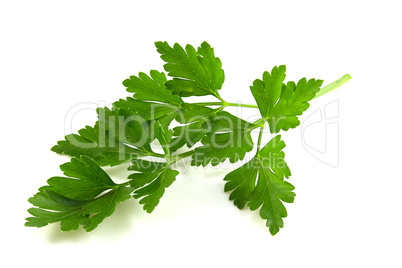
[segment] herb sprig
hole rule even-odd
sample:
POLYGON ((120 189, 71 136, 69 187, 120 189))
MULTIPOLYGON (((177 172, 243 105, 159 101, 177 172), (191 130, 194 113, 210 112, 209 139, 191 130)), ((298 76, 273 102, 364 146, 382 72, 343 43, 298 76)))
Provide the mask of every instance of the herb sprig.
POLYGON ((263 129, 267 126, 273 135, 296 127, 300 124, 298 116, 308 109, 311 100, 337 88, 352 78, 348 74, 322 89, 323 80, 301 78, 298 82, 285 82, 286 66, 275 66, 270 72, 265 71, 260 79, 256 79, 250 88, 257 104, 242 104, 225 101, 219 94, 225 79, 221 61, 215 56, 214 49, 205 41, 196 49, 190 45, 183 47, 176 43, 172 47, 166 42, 155 42, 156 47, 165 63, 164 68, 171 80, 164 73, 152 69, 148 75, 142 72, 123 81, 123 85, 134 96, 114 102, 111 109, 105 107, 97 109, 98 119, 94 126, 86 126, 75 134, 67 135, 52 148, 53 152, 70 156, 71 160, 60 167, 66 177, 52 177, 29 201, 34 207, 27 210, 32 216, 26 219, 25 226, 40 227, 59 221, 63 231, 76 230, 81 226, 88 231, 95 229, 104 219, 113 213, 117 204, 134 197, 149 214, 155 209, 167 188, 174 182, 179 173, 172 164, 191 156, 191 166, 217 165, 227 160, 232 163, 242 160, 256 146, 256 154, 246 163, 225 176, 225 191, 230 193, 229 199, 240 209, 247 206, 252 210, 259 210, 260 217, 265 220, 271 234, 275 235, 284 225, 283 218, 288 215, 283 202, 292 203, 295 197, 294 186, 288 182, 291 172, 285 160, 285 144, 280 135, 275 135, 266 145, 262 144, 263 129), (131 162, 128 170, 132 172, 125 183, 116 184, 101 167, 118 165, 131 162), (259 109, 261 118, 253 122, 248 122, 224 110, 228 105, 259 109), (211 96, 218 101, 192 103, 186 102, 184 98, 192 96, 211 96), (260 133, 256 145, 251 136, 251 131, 260 128, 260 133), (172 128, 173 122, 180 124, 172 128))

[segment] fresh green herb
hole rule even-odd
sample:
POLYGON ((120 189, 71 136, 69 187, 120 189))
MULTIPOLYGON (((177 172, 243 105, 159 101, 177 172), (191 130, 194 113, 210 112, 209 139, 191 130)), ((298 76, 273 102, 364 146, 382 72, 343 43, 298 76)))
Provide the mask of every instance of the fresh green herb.
POLYGON ((116 204, 126 200, 130 198, 133 189, 121 184, 115 184, 105 172, 88 157, 84 156, 78 158, 74 158, 69 162, 61 165, 61 169, 67 177, 53 177, 48 180, 48 185, 40 188, 38 193, 27 201, 40 208, 31 208, 27 211, 35 217, 28 217, 25 226, 30 226, 41 227, 54 222, 61 222, 61 228, 63 231, 76 230, 81 224, 88 231, 95 229, 103 220, 114 212, 116 204))
POLYGON ((240 104, 224 101, 219 94, 225 78, 220 59, 215 56, 213 48, 204 41, 197 50, 192 46, 187 44, 184 49, 177 43, 172 47, 166 42, 155 42, 157 49, 165 63, 164 69, 172 79, 168 80, 163 72, 152 70, 149 75, 142 72, 123 81, 124 85, 133 96, 116 101, 111 108, 101 108, 97 110, 98 120, 93 127, 87 126, 74 134, 67 135, 52 148, 54 152, 72 157, 70 161, 60 166, 66 177, 53 177, 28 201, 35 206, 27 211, 33 216, 26 219, 26 226, 41 227, 51 223, 60 222, 62 231, 76 230, 81 225, 87 232, 92 230, 113 213, 117 204, 134 197, 149 214, 155 209, 167 188, 174 182, 179 173, 173 166, 178 161, 191 156, 191 166, 217 165, 227 160, 232 163, 242 160, 255 147, 257 152, 250 160, 225 176, 225 191, 230 193, 229 199, 240 209, 247 206, 252 210, 257 210, 273 236, 284 226, 283 219, 288 214, 283 202, 292 203, 295 197, 294 186, 287 181, 291 174, 283 151, 285 144, 277 134, 264 147, 262 143, 263 129, 267 126, 272 134, 298 127, 300 123, 298 116, 308 109, 311 100, 337 88, 352 78, 348 74, 321 89, 323 81, 303 78, 296 82, 284 82, 286 67, 281 65, 263 73, 262 80, 256 79, 250 88, 257 104, 240 104), (101 166, 113 166, 130 162, 128 170, 132 172, 125 183, 116 184, 101 166), (260 109, 261 118, 253 122, 249 122, 223 110, 229 106, 237 106, 260 109), (219 101, 211 102, 188 103, 182 98, 207 95, 214 97, 219 101), (256 145, 252 139, 251 131, 259 128, 260 132, 256 145))

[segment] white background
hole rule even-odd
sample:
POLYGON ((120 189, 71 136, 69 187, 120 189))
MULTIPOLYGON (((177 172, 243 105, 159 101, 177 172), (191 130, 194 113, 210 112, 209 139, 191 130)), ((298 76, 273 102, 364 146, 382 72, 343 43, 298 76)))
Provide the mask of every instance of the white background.
MULTIPOLYGON (((18 267, 26 265, 33 267, 116 267, 124 265, 131 267, 401 267, 402 232, 401 199, 401 121, 400 117, 401 81, 401 17, 398 1, 133 1, 0 1, 1 172, 1 267, 18 267), (286 158, 293 174, 290 180, 296 187, 295 203, 287 205, 289 215, 285 220, 285 227, 273 238, 257 213, 235 208, 223 191, 223 178, 232 168, 188 168, 167 191, 155 211, 149 216, 134 199, 118 205, 115 213, 90 234, 81 230, 61 234, 57 223, 40 229, 22 227, 30 204, 26 201, 50 176, 63 175, 57 166, 68 160, 48 150, 66 134, 64 119, 70 109, 80 103, 109 103, 128 96, 121 82, 130 75, 155 69, 162 71, 163 64, 152 42, 159 40, 197 46, 205 40, 211 44, 222 61, 227 79, 220 95, 228 101, 254 103, 248 86, 265 71, 279 64, 287 64, 287 79, 294 80, 302 77, 323 79, 326 84, 347 73, 354 78, 342 88, 313 101, 311 107, 301 118, 302 122, 334 101, 339 105, 339 117, 331 119, 335 127, 325 131, 325 121, 310 127, 303 143, 301 126, 284 134, 286 158), (333 167, 312 156, 306 144, 317 149, 324 148, 326 136, 330 146, 339 140, 339 164, 333 167)), ((72 131, 95 122, 95 111, 88 109, 77 114, 72 123, 72 131)), ((123 169, 107 171, 116 179, 123 179, 128 173, 123 169)), ((246 119, 258 114, 258 110, 246 109, 240 116, 246 119)), ((337 160, 337 151, 331 151, 326 157, 337 160)))

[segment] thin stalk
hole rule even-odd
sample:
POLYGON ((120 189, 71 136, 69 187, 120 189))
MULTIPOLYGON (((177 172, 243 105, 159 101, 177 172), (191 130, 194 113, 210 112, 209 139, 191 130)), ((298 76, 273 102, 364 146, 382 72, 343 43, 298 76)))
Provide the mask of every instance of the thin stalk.
POLYGON ((237 106, 249 108, 258 108, 258 105, 249 104, 235 103, 230 103, 226 102, 226 106, 237 106))
POLYGON ((223 98, 218 95, 213 95, 222 102, 224 103, 225 101, 222 99, 223 98))
POLYGON ((205 106, 223 106, 223 102, 201 102, 197 103, 192 103, 195 104, 205 106))
POLYGON ((258 106, 257 105, 249 104, 234 103, 224 102, 201 102, 199 103, 193 103, 196 104, 206 106, 225 106, 223 107, 230 106, 246 107, 251 108, 258 108, 258 106))
MULTIPOLYGON (((321 89, 316 95, 313 99, 315 99, 342 86, 352 78, 351 75, 347 74, 326 86, 321 89)), ((193 103, 196 104, 206 106, 221 106, 225 107, 230 106, 244 107, 251 108, 258 108, 258 106, 253 104, 249 104, 235 103, 227 102, 220 98, 221 102, 205 102, 193 103)))
POLYGON ((258 155, 261 148, 261 144, 263 132, 265 125, 264 123, 262 126, 261 124, 258 140, 257 145, 257 149, 256 154, 258 155))
POLYGON ((152 152, 151 154, 151 152, 147 152, 147 156, 152 156, 161 158, 165 158, 165 155, 163 154, 156 153, 152 152))
POLYGON ((255 125, 257 126, 252 129, 254 129, 258 127, 263 127, 265 124, 267 120, 266 118, 261 118, 251 123, 254 125, 255 125))
POLYGON ((352 78, 351 75, 347 74, 343 76, 335 81, 324 87, 319 91, 313 99, 315 99, 323 95, 340 87, 350 80, 352 78))

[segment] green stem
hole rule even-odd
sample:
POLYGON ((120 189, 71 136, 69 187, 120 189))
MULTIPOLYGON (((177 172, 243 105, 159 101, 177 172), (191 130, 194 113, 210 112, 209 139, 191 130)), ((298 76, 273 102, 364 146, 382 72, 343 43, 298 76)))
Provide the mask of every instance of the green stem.
POLYGON ((324 87, 319 91, 313 99, 315 99, 323 95, 340 87, 347 82, 352 78, 351 75, 347 74, 343 76, 335 81, 324 87))
POLYGON ((197 103, 192 103, 195 104, 205 106, 223 106, 223 102, 201 102, 197 103))
POLYGON ((148 155, 146 156, 152 156, 161 158, 165 158, 165 156, 166 155, 157 153, 151 152, 153 153, 149 152, 147 153, 148 155))
POLYGON ((249 104, 235 103, 230 103, 226 102, 226 106, 237 106, 251 108, 258 108, 258 105, 249 104))
POLYGON ((223 107, 230 106, 246 107, 251 108, 258 108, 258 106, 257 105, 247 104, 235 103, 231 103, 223 101, 224 102, 207 102, 193 103, 196 104, 206 106, 225 106, 223 107))
POLYGON ((225 101, 222 99, 223 98, 218 95, 213 95, 222 102, 224 103, 225 101))
MULTIPOLYGON (((313 99, 315 99, 323 95, 340 87, 347 82, 352 78, 351 75, 347 74, 326 86, 321 89, 316 95, 313 99)), ((258 108, 258 105, 251 104, 233 103, 224 101, 221 97, 218 98, 222 101, 220 102, 207 102, 193 103, 196 104, 206 106, 221 106, 225 107, 230 106, 244 107, 251 108, 258 108)))
POLYGON ((263 127, 267 121, 267 119, 265 118, 261 118, 251 123, 254 125, 255 125, 257 126, 252 129, 254 129, 259 127, 263 127))
POLYGON ((260 127, 259 138, 258 136, 257 150, 256 154, 258 155, 261 148, 261 144, 263 132, 265 126, 264 124, 260 127))

